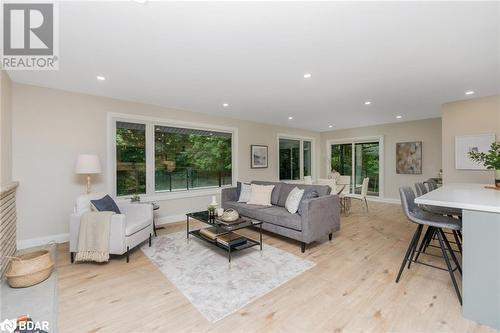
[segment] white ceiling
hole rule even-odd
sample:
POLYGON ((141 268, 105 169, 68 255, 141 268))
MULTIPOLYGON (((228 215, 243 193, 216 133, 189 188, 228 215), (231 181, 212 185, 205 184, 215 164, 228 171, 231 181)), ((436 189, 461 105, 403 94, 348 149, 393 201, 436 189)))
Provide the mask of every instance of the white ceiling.
POLYGON ((335 129, 434 117, 440 116, 440 105, 444 102, 468 98, 463 92, 472 89, 477 93, 472 97, 500 94, 500 2, 356 2, 271 2, 187 2, 179 3, 127 1, 123 2, 68 2, 60 4, 60 71, 13 71, 9 73, 14 81, 147 103, 187 110, 326 132, 331 123, 335 129), (105 75, 106 81, 96 81, 96 75, 105 75), (307 71, 313 74, 308 81, 302 77, 307 71), (363 105, 366 100, 373 101, 370 106, 363 105), (230 103, 229 107, 223 108, 221 103, 230 103))

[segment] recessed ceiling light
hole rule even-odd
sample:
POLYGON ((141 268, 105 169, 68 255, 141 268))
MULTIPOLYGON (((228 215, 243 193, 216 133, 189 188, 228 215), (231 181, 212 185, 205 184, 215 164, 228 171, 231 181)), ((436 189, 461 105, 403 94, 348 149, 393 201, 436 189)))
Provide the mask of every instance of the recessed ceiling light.
POLYGON ((227 103, 223 103, 222 105, 223 107, 227 107, 230 105, 227 103))
POLYGON ((96 76, 97 80, 101 81, 105 81, 107 79, 103 76, 97 76, 97 78, 96 76))
POLYGON ((366 101, 365 100, 364 105, 369 105, 373 102, 369 101, 366 101))
POLYGON ((401 119, 403 117, 401 115, 397 115, 396 117, 397 119, 401 119))
POLYGON ((311 73, 306 73, 302 76, 306 79, 308 79, 312 77, 311 73))
POLYGON ((472 95, 476 93, 472 90, 468 90, 470 91, 466 91, 465 94, 466 95, 472 95))
POLYGON ((288 120, 293 120, 293 118, 294 117, 290 116, 289 115, 288 120))
POLYGON ((330 125, 327 127, 332 128, 333 128, 333 125, 330 125))

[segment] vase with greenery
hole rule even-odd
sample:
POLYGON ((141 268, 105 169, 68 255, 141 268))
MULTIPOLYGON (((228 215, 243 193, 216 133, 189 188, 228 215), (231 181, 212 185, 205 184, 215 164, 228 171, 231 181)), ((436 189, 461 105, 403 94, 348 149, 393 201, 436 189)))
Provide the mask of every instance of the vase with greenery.
POLYGON ((487 152, 481 152, 473 151, 469 152, 469 157, 473 160, 484 165, 487 169, 495 171, 495 183, 496 187, 500 188, 500 142, 493 142, 490 147, 490 150, 487 152))
POLYGON ((140 198, 139 194, 135 193, 136 194, 133 194, 131 198, 130 197, 131 202, 140 202, 141 198, 140 198))

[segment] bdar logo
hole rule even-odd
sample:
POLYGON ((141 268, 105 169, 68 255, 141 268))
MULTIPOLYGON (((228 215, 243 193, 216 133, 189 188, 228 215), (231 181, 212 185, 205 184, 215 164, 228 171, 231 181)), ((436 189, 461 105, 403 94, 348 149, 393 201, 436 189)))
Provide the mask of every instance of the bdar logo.
POLYGON ((10 319, 5 319, 4 321, 0 323, 0 331, 3 332, 7 332, 12 333, 15 331, 16 327, 16 321, 15 319, 9 320, 10 319))

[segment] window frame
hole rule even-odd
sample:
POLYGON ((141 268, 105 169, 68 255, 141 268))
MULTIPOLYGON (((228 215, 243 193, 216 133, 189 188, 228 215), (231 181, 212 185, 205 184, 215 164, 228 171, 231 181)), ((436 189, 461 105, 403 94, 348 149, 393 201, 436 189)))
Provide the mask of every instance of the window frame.
POLYGON ((279 181, 282 181, 292 183, 296 182, 301 183, 304 179, 304 141, 308 141, 311 142, 311 176, 314 181, 316 178, 316 142, 315 138, 311 137, 281 133, 278 133, 277 138, 277 174, 279 181), (299 163, 300 177, 298 180, 288 179, 280 179, 280 139, 296 140, 300 142, 300 146, 299 163))
MULTIPOLYGON (((369 197, 376 198, 384 198, 384 176, 385 172, 384 167, 385 167, 384 154, 384 136, 382 135, 380 136, 356 137, 352 138, 338 139, 327 140, 326 143, 326 173, 328 174, 331 170, 331 146, 338 144, 352 144, 352 149, 351 153, 352 155, 352 159, 351 163, 355 164, 355 144, 360 143, 364 143, 379 142, 379 192, 378 196, 369 195, 369 197)), ((355 174, 355 168, 353 167, 351 171, 351 182, 354 178, 355 174)), ((352 188, 350 189, 353 190, 353 183, 351 183, 352 188)))
POLYGON ((131 114, 113 113, 107 113, 107 120, 107 181, 108 192, 114 197, 125 199, 132 197, 129 195, 121 196, 117 196, 116 187, 116 122, 125 122, 143 124, 146 126, 146 194, 141 194, 141 198, 145 201, 185 198, 210 195, 219 194, 222 188, 230 187, 236 184, 238 177, 237 173, 238 139, 238 129, 234 127, 229 127, 203 123, 188 122, 164 118, 144 116, 131 114), (179 189, 171 191, 155 191, 155 145, 154 130, 155 126, 166 126, 229 133, 231 134, 231 142, 232 184, 228 185, 203 187, 188 189, 179 189))

